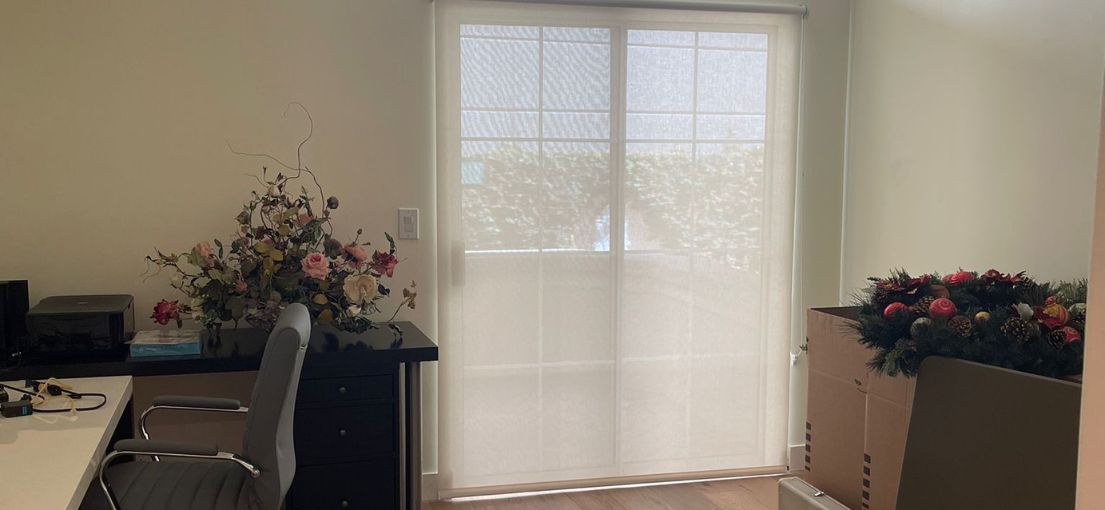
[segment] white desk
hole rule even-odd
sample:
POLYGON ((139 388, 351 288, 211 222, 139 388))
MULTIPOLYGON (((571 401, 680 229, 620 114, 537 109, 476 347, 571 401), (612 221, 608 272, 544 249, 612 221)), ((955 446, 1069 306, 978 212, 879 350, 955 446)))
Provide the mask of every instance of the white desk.
MULTIPOLYGON (((78 392, 98 392, 109 396, 106 405, 100 409, 75 413, 39 414, 16 418, 0 418, 0 486, 8 489, 0 502, 0 509, 77 509, 90 485, 96 483, 98 465, 132 395, 132 378, 128 376, 105 377, 62 379, 78 392)), ((98 402, 98 398, 90 397, 77 402, 83 407, 98 402)), ((8 389, 9 396, 16 400, 20 396, 8 389)), ((5 383, 22 388, 22 382, 5 383)))

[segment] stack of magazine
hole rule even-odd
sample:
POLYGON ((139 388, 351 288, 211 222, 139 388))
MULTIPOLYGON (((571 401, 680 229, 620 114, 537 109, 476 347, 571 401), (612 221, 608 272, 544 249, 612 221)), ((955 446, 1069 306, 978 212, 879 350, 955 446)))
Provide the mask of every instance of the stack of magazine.
POLYGON ((201 331, 197 329, 166 329, 164 330, 147 330, 137 332, 134 338, 130 343, 130 357, 184 356, 201 354, 202 349, 201 338, 201 331))

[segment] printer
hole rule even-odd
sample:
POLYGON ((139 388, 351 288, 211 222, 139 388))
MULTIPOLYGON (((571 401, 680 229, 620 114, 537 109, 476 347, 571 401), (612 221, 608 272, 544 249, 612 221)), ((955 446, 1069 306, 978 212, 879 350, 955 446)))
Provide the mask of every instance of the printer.
POLYGON ((65 360, 103 358, 113 358, 126 352, 135 331, 133 297, 129 295, 86 295, 82 296, 52 296, 43 299, 27 313, 27 324, 29 333, 23 352, 24 357, 34 359, 65 360))

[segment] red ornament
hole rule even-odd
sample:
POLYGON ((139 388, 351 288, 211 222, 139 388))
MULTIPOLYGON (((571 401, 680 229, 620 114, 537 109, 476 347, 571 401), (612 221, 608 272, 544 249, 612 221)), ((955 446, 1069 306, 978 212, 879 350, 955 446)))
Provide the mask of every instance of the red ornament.
POLYGON ((909 311, 909 307, 905 304, 901 302, 893 302, 886 306, 883 312, 883 317, 886 319, 890 319, 900 313, 904 313, 909 311))
POLYGON ((959 271, 955 273, 944 276, 944 283, 948 285, 958 285, 972 281, 975 277, 974 273, 966 271, 959 271))
POLYGON ((1056 302, 1053 302, 1043 307, 1036 307, 1034 310, 1034 318, 1048 328, 1052 330, 1057 329, 1065 325, 1069 319, 1069 314, 1066 308, 1056 302))
POLYGON ((1082 340, 1080 333, 1075 329, 1068 326, 1061 329, 1065 336, 1064 344, 1068 344, 1080 341, 1082 340))
POLYGON ((929 308, 929 315, 934 318, 947 318, 951 317, 957 313, 957 307, 950 299, 944 298, 938 298, 932 302, 929 308))

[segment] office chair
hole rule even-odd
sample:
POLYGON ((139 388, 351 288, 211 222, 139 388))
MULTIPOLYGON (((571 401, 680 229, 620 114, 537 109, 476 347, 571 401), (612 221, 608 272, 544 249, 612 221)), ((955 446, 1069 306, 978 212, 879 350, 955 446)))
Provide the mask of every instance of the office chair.
POLYGON ((296 466, 292 430, 294 408, 301 368, 310 335, 311 321, 307 308, 301 304, 292 304, 284 310, 268 339, 248 409, 232 399, 172 396, 158 397, 140 418, 140 429, 144 439, 120 440, 100 464, 99 481, 112 510, 200 510, 275 510, 280 509, 294 476, 296 466), (246 417, 243 455, 223 452, 212 446, 149 439, 145 425, 148 415, 159 410, 244 413, 246 417), (112 465, 122 456, 152 455, 154 462, 129 462, 112 465), (161 458, 184 459, 180 461, 160 462, 161 458))

